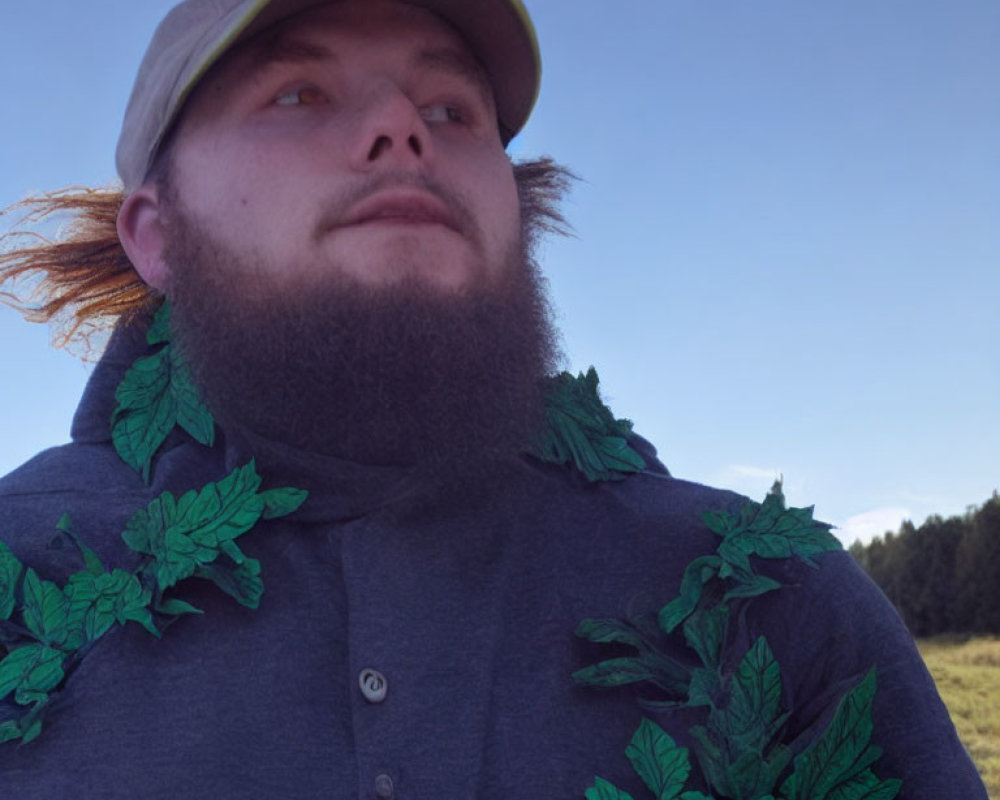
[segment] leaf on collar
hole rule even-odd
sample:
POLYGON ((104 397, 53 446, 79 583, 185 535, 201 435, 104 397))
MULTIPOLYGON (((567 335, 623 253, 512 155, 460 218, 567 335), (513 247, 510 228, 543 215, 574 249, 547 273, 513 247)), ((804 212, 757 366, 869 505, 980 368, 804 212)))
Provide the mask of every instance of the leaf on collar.
POLYGON ((627 475, 644 469, 646 465, 641 456, 629 446, 627 439, 631 435, 632 423, 625 419, 615 419, 608 407, 601 401, 598 390, 599 379, 595 370, 592 366, 586 374, 580 373, 576 378, 566 371, 549 378, 546 399, 546 420, 544 429, 530 450, 530 454, 547 463, 572 464, 591 482, 622 479, 627 475))
POLYGON ((214 440, 214 421, 209 411, 201 402, 188 370, 175 348, 169 342, 169 304, 165 302, 158 311, 147 334, 147 341, 151 346, 162 345, 156 352, 138 359, 127 371, 115 394, 117 404, 111 419, 113 444, 122 459, 140 474, 148 484, 152 459, 174 427, 179 426, 201 444, 211 446, 214 440))

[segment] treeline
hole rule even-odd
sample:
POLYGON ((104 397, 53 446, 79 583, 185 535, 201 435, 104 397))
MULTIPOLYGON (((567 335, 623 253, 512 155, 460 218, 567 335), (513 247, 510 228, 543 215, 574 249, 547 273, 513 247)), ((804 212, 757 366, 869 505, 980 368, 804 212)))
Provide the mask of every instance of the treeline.
POLYGON ((866 545, 856 542, 850 547, 850 553, 881 588, 897 609, 913 636, 921 637, 944 633, 979 633, 1000 634, 1000 496, 996 492, 990 500, 960 517, 943 518, 933 515, 918 527, 906 520, 896 533, 887 533, 866 545))

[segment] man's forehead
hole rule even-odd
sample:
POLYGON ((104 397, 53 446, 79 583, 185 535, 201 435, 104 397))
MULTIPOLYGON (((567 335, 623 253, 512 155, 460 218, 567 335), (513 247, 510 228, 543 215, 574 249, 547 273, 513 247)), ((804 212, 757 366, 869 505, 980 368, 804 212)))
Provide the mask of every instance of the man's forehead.
POLYGON ((233 48, 276 23, 313 7, 324 8, 323 14, 348 12, 353 8, 381 10, 386 26, 402 17, 414 20, 413 14, 429 14, 431 20, 447 20, 443 28, 436 28, 439 36, 455 35, 482 66, 495 103, 502 142, 507 143, 524 124, 534 104, 540 83, 540 58, 534 28, 521 0, 346 0, 184 0, 173 8, 157 29, 143 59, 124 118, 116 156, 119 174, 128 191, 138 187, 146 178, 167 132, 171 130, 183 105, 219 63, 227 59, 233 48))

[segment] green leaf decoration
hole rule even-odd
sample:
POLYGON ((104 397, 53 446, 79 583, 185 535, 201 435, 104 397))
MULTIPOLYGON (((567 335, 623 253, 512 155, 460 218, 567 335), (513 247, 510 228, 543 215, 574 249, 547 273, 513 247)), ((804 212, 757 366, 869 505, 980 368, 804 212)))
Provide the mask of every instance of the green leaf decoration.
POLYGON ((265 509, 263 515, 263 519, 273 519, 291 514, 299 508, 308 496, 308 492, 300 489, 286 487, 270 490, 260 493, 260 497, 264 504, 265 509))
POLYGON ((71 617, 80 621, 86 641, 95 641, 116 623, 124 625, 128 620, 139 623, 155 636, 161 635, 153 622, 149 606, 152 595, 151 589, 143 589, 138 577, 121 569, 116 569, 111 572, 97 575, 87 572, 80 572, 70 576, 65 592, 70 604, 71 617))
POLYGON ((58 685, 64 677, 62 666, 66 656, 62 651, 41 644, 28 644, 10 651, 0 663, 0 700, 14 691, 16 702, 23 705, 47 698, 47 693, 58 685))
POLYGON ((664 632, 670 633, 688 616, 695 610, 701 597, 703 586, 717 576, 723 561, 717 556, 702 556, 694 560, 686 567, 682 580, 680 595, 660 610, 658 621, 664 632))
POLYGON ((656 800, 674 800, 683 788, 691 769, 688 757, 688 750, 677 746, 669 735, 656 723, 644 717, 625 751, 635 770, 652 792, 656 800))
POLYGON ((822 800, 838 792, 838 800, 853 800, 870 796, 892 798, 899 790, 899 781, 872 782, 866 775, 871 765, 881 754, 879 748, 869 745, 872 732, 871 706, 876 687, 876 675, 874 667, 862 680, 842 698, 833 719, 827 728, 811 746, 795 759, 795 771, 781 786, 780 797, 784 800, 822 800))
POLYGON ((128 522, 123 538, 133 550, 153 556, 155 564, 153 568, 158 588, 162 591, 193 575, 195 570, 212 562, 223 552, 243 558, 233 541, 252 528, 260 519, 265 509, 265 502, 256 492, 261 482, 252 460, 219 482, 209 484, 198 491, 191 490, 176 501, 171 492, 165 492, 149 503, 146 509, 136 513, 128 522))
POLYGON ((252 609, 258 608, 264 587, 260 575, 260 562, 254 559, 244 559, 239 565, 234 568, 218 563, 198 568, 195 574, 198 577, 210 580, 241 604, 252 609))
POLYGON ((596 777, 594 786, 587 790, 585 794, 586 800, 633 800, 631 795, 601 778, 596 777))
POLYGON ((24 567, 6 544, 0 541, 0 619, 6 620, 10 618, 16 602, 15 591, 24 567))
POLYGON ((642 649, 643 645, 642 636, 631 626, 626 623, 617 620, 603 619, 589 619, 581 622, 575 631, 575 635, 596 643, 603 643, 618 642, 642 649))
POLYGON ((647 467, 642 457, 628 445, 627 439, 632 429, 631 421, 615 418, 608 407, 601 401, 598 390, 599 378, 592 366, 586 374, 580 373, 576 378, 566 371, 547 379, 549 383, 546 399, 546 421, 544 429, 530 450, 530 454, 543 461, 556 464, 572 464, 591 482, 621 479, 647 467))
POLYGON ((785 715, 781 715, 782 685, 780 668, 765 638, 761 636, 742 659, 732 680, 730 700, 726 709, 729 737, 738 749, 762 752, 779 726, 784 723, 785 715))
POLYGON ((57 530, 65 534, 72 540, 79 550, 84 559, 87 570, 93 574, 98 575, 104 573, 105 569, 98 556, 88 547, 79 538, 74 531, 69 514, 64 514, 57 523, 57 530))
POLYGON ((188 370, 174 347, 168 343, 170 304, 164 303, 157 313, 147 335, 147 342, 152 346, 163 345, 157 352, 137 360, 128 371, 116 391, 117 406, 112 416, 112 441, 120 457, 148 482, 153 457, 175 426, 180 426, 201 444, 212 446, 214 439, 214 421, 209 411, 201 402, 188 370))
MULTIPOLYGON (((645 719, 625 754, 656 797, 702 800, 891 800, 899 791, 900 781, 878 779, 871 768, 882 752, 871 744, 871 701, 875 688, 874 671, 842 700, 828 728, 797 758, 781 739, 789 713, 784 707, 781 670, 765 638, 760 636, 737 662, 726 650, 742 637, 729 635, 729 624, 743 624, 742 608, 755 598, 783 587, 776 579, 756 573, 753 558, 770 559, 796 557, 815 568, 814 556, 842 547, 825 524, 812 520, 813 509, 786 508, 779 481, 761 504, 748 501, 737 516, 723 510, 703 513, 704 524, 721 540, 715 554, 698 557, 685 567, 678 595, 658 611, 655 628, 618 620, 584 620, 575 633, 597 644, 625 645, 638 651, 638 656, 606 660, 573 673, 578 683, 608 688, 644 682, 667 692, 671 700, 638 699, 644 709, 670 713, 681 707, 706 709, 707 723, 690 727, 700 771, 713 794, 682 790, 690 769, 685 749, 682 756, 660 727, 645 719), (676 628, 682 627, 684 644, 703 666, 691 668, 683 661, 666 656, 676 647, 676 628)), ((617 797, 617 788, 599 779, 587 797, 617 797)))
POLYGON ((23 620, 28 629, 44 644, 57 646, 64 643, 69 633, 68 603, 60 588, 54 583, 39 578, 33 569, 29 568, 26 572, 24 582, 24 603, 23 620))

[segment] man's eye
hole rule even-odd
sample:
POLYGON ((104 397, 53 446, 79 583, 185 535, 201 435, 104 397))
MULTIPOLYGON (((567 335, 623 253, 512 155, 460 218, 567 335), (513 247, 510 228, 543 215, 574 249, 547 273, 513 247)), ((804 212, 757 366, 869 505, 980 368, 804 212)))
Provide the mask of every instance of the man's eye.
POLYGON ((428 123, 465 122, 465 116, 462 111, 458 108, 444 104, 432 104, 434 105, 423 106, 420 110, 420 115, 423 120, 428 123))
POLYGON ((328 97, 317 87, 310 85, 305 85, 284 92, 276 97, 274 101, 276 105, 291 106, 309 106, 329 103, 328 97))

